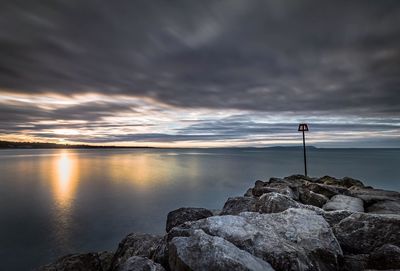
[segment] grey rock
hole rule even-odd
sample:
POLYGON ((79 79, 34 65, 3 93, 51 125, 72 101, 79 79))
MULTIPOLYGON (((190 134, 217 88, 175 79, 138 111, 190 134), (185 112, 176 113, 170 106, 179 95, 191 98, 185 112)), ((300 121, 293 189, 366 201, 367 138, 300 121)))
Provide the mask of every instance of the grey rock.
POLYGON ((344 256, 343 267, 342 266, 343 271, 363 271, 367 269, 368 268, 369 260, 369 254, 356 254, 354 255, 346 255, 344 256))
POLYGON ((305 188, 302 188, 300 191, 300 201, 305 204, 310 205, 312 205, 321 208, 329 199, 325 196, 321 194, 316 193, 305 188))
POLYGON ((294 193, 290 187, 289 186, 289 185, 283 182, 271 182, 273 183, 267 182, 256 182, 255 186, 252 190, 252 194, 257 197, 261 196, 265 193, 275 192, 286 195, 292 198, 296 197, 295 196, 294 193))
POLYGON ((165 269, 159 264, 147 258, 139 256, 133 256, 129 258, 118 268, 118 271, 165 271, 165 269))
POLYGON ((374 250, 370 255, 369 268, 378 269, 400 269, 400 248, 397 246, 389 244, 386 244, 374 250))
POLYGON ((383 201, 380 201, 371 205, 372 206, 367 207, 367 211, 368 213, 383 214, 396 214, 400 215, 400 201, 396 201, 387 200, 383 201))
POLYGON ((324 211, 316 206, 303 204, 298 202, 287 196, 282 194, 271 192, 273 193, 268 193, 261 196, 258 201, 258 213, 276 213, 284 211, 290 208, 299 208, 306 209, 314 211, 318 214, 323 215, 324 211))
POLYGON ((364 212, 363 202, 361 199, 344 195, 335 195, 324 205, 321 208, 327 211, 344 210, 355 212, 364 212))
POLYGON ((255 270, 263 271, 274 270, 270 264, 258 258, 247 252, 236 247, 236 246, 220 237, 208 235, 201 230, 194 230, 189 237, 174 237, 169 244, 169 263, 171 270, 177 271, 202 270, 219 270, 223 271, 238 270, 255 270))
POLYGON ((259 207, 258 211, 261 213, 278 213, 286 210, 290 208, 301 208, 302 204, 299 203, 294 200, 290 197, 279 193, 273 193, 275 192, 271 193, 263 194, 259 199, 259 207))
POLYGON ((110 270, 116 270, 129 258, 133 256, 140 256, 148 258, 152 258, 155 251, 159 245, 163 240, 162 236, 156 235, 135 233, 131 233, 124 238, 120 243, 115 253, 112 261, 110 270))
POLYGON ((185 235, 190 230, 201 229, 205 232, 213 236, 218 236, 232 243, 239 248, 247 251, 255 256, 260 258, 268 262, 277 270, 338 270, 339 266, 339 262, 342 257, 342 252, 340 247, 328 224, 323 217, 310 210, 297 208, 295 209, 289 209, 281 213, 265 214, 261 214, 253 212, 248 212, 242 213, 238 216, 229 215, 223 216, 216 216, 193 222, 180 229, 174 228, 175 235, 185 235))
POLYGON ((388 200, 391 201, 400 201, 400 193, 395 191, 390 191, 378 189, 366 188, 355 187, 351 187, 348 191, 348 195, 350 196, 357 197, 361 199, 366 203, 367 207, 377 202, 382 201, 388 200))
POLYGON ((332 227, 337 224, 342 220, 354 213, 355 212, 353 212, 346 210, 339 210, 335 211, 326 211, 321 213, 321 214, 331 227, 332 227))
POLYGON ((104 271, 108 270, 109 264, 108 260, 112 254, 108 252, 103 252, 101 253, 95 253, 73 254, 67 255, 59 259, 53 263, 43 266, 37 269, 39 271, 104 271))
POLYGON ((232 198, 228 198, 222 210, 221 215, 234 215, 239 214, 239 213, 248 211, 251 212, 258 212, 259 207, 258 204, 258 198, 250 197, 236 197, 232 198))
POLYGON ((250 188, 245 192, 244 197, 253 197, 253 188, 250 188))
POLYGON ((327 197, 328 198, 330 198, 338 194, 342 194, 346 193, 348 189, 343 187, 338 186, 315 183, 308 182, 304 184, 303 187, 306 188, 311 191, 316 193, 321 194, 327 197))
POLYGON ((213 214, 210 210, 202 208, 180 208, 173 211, 169 212, 167 216, 166 229, 167 232, 174 227, 189 221, 193 221, 213 216, 213 214))
POLYGON ((392 244, 398 246, 400 245, 400 216, 396 215, 382 214, 383 215, 363 213, 354 213, 341 221, 333 227, 336 237, 344 251, 351 254, 367 254, 380 247, 386 244, 392 244))
POLYGON ((345 177, 342 179, 337 179, 333 177, 327 176, 325 176, 321 178, 320 177, 319 181, 324 184, 337 186, 341 186, 349 188, 354 186, 357 187, 364 187, 364 184, 359 180, 354 179, 349 177, 345 177))

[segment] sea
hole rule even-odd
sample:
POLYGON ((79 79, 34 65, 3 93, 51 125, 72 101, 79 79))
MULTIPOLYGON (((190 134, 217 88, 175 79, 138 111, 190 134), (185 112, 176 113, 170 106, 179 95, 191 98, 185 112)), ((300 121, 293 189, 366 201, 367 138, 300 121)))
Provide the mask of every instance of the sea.
MULTIPOLYGON (((258 180, 304 173, 303 153, 301 148, 259 148, 191 149, 167 149, 140 148, 136 149, 8 149, 0 150, 0 248, 1 270, 29 270, 52 261, 65 254, 100 251, 114 251, 123 237, 132 232, 164 234, 166 218, 169 211, 182 207, 202 207, 212 209, 221 209, 228 197, 241 195, 258 180)), ((341 178, 347 176, 361 180, 367 185, 377 188, 400 191, 400 149, 327 149, 311 148, 307 150, 308 175, 317 177, 327 175, 341 178)))

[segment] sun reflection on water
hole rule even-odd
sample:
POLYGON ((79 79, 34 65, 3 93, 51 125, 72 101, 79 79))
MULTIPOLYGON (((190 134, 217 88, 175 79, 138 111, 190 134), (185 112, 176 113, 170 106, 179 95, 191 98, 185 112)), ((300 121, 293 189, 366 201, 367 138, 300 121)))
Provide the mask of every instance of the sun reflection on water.
POLYGON ((76 162, 67 151, 63 151, 60 155, 57 160, 56 173, 53 179, 54 194, 56 203, 60 208, 69 208, 74 195, 77 183, 76 174, 76 162))

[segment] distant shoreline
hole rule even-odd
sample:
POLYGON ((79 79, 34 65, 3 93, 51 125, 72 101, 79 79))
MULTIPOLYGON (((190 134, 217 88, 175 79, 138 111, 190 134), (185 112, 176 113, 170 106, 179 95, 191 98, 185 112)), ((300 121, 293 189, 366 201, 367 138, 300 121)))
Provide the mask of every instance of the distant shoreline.
MULTIPOLYGON (((301 146, 281 146, 259 147, 162 147, 140 146, 112 146, 101 145, 71 144, 50 143, 34 142, 22 142, 4 141, 0 140, 0 149, 237 149, 260 150, 298 150, 304 148, 301 146)), ((386 148, 382 147, 376 148, 369 148, 361 147, 357 148, 351 147, 317 147, 312 145, 305 148, 308 150, 328 150, 332 149, 351 150, 374 149, 392 149, 396 150, 400 148, 386 148)))

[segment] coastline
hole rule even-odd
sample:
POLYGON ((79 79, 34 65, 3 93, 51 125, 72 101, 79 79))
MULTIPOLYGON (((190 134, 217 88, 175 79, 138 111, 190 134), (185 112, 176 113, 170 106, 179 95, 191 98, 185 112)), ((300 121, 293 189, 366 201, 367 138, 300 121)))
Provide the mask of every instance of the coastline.
POLYGON ((394 259, 400 256, 400 238, 398 234, 400 227, 400 193, 365 186, 361 181, 346 177, 341 179, 326 176, 319 178, 311 178, 300 175, 293 175, 282 179, 272 178, 267 181, 259 181, 242 196, 228 199, 221 211, 214 211, 201 208, 180 208, 169 213, 166 224, 166 234, 162 236, 132 233, 123 239, 115 252, 105 252, 67 255, 51 264, 42 267, 37 270, 93 270, 106 271, 125 270, 207 270, 207 268, 222 270, 337 270, 392 269, 400 268, 399 262, 394 259))

